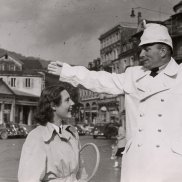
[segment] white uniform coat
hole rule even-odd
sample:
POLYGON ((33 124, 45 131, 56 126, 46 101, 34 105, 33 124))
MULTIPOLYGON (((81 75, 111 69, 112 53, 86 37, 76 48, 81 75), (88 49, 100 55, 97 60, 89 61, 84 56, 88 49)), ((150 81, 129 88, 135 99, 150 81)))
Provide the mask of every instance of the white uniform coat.
POLYGON ((124 153, 122 167, 121 182, 182 182, 182 65, 178 65, 171 57, 169 64, 154 78, 149 75, 150 71, 139 66, 128 68, 125 73, 121 74, 109 73, 101 71, 100 72, 90 71, 83 67, 72 67, 66 64, 63 65, 63 69, 59 80, 69 82, 75 86, 80 84, 93 91, 112 94, 125 94, 126 122, 127 142, 124 153))

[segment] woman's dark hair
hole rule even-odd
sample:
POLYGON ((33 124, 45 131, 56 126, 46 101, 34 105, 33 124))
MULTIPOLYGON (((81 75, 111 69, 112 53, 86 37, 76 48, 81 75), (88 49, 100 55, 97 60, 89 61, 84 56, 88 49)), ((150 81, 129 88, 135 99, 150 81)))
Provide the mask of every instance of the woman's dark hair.
POLYGON ((35 115, 34 116, 34 120, 35 122, 40 124, 41 125, 46 125, 48 121, 49 122, 53 122, 53 111, 52 106, 58 106, 60 105, 62 100, 61 95, 60 93, 65 89, 64 87, 57 85, 53 85, 55 86, 50 86, 45 88, 42 92, 39 100, 37 110, 35 115))

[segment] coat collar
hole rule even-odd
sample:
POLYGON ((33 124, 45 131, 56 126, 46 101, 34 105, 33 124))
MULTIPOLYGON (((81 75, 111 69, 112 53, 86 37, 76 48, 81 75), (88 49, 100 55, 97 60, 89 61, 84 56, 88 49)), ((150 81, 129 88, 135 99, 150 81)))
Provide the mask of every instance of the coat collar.
POLYGON ((170 90, 175 83, 176 76, 178 72, 179 68, 179 66, 175 61, 172 57, 170 61, 164 69, 160 74, 161 74, 161 76, 153 82, 154 86, 150 87, 150 90, 148 90, 148 79, 143 80, 141 77, 141 81, 138 81, 137 86, 138 89, 143 91, 143 95, 141 95, 141 101, 151 97, 152 96, 165 91, 170 90))
POLYGON ((52 124, 48 122, 46 125, 47 126, 39 126, 41 131, 41 132, 44 142, 46 142, 50 141, 54 134, 56 134, 60 136, 60 138, 68 141, 70 138, 70 133, 65 130, 67 127, 68 126, 63 126, 62 132, 61 134, 57 133, 55 129, 52 124))
POLYGON ((164 70, 164 74, 165 74, 171 77, 176 75, 178 72, 179 66, 173 58, 172 57, 170 61, 164 70))
MULTIPOLYGON (((176 75, 178 71, 179 67, 179 66, 173 58, 171 56, 171 59, 169 63, 168 63, 166 67, 162 72, 166 75, 171 77, 176 75)), ((141 79, 145 77, 145 76, 150 74, 150 70, 148 70, 145 68, 141 66, 139 69, 139 71, 137 75, 136 76, 136 82, 137 82, 141 79)))
POLYGON ((141 79, 143 78, 151 72, 145 68, 141 66, 140 65, 139 70, 135 78, 136 79, 136 83, 137 82, 141 79))

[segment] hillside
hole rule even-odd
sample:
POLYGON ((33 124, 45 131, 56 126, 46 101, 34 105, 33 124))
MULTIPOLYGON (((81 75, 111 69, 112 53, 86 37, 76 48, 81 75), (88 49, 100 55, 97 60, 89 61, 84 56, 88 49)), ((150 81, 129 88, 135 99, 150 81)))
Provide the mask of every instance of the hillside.
POLYGON ((19 53, 18 53, 11 51, 10 51, 0 48, 0 57, 4 55, 6 53, 7 53, 18 59, 23 61, 24 62, 29 63, 27 62, 31 62, 31 63, 28 64, 30 65, 32 63, 32 64, 38 61, 40 63, 39 68, 41 64, 41 66, 43 69, 47 69, 47 67, 50 61, 39 58, 34 57, 30 56, 32 57, 27 57, 19 53))

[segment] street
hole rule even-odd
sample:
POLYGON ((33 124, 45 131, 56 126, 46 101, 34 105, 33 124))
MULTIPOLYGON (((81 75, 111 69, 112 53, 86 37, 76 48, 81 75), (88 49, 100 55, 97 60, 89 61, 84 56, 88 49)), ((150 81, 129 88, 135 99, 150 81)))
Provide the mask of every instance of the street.
MULTIPOLYGON (((12 138, 14 139, 0 140, 0 182, 17 182, 17 174, 19 161, 22 145, 25 139, 18 139, 12 138)), ((114 142, 111 140, 107 140, 104 138, 93 139, 92 136, 80 136, 81 143, 83 144, 92 142, 96 144, 98 147, 100 152, 101 158, 100 164, 97 172, 92 181, 95 182, 119 182, 120 176, 120 168, 112 168, 114 161, 110 159, 111 155, 111 144, 114 142)))

